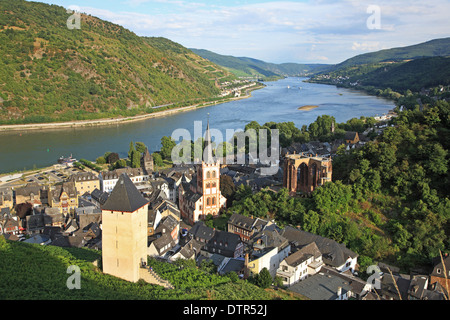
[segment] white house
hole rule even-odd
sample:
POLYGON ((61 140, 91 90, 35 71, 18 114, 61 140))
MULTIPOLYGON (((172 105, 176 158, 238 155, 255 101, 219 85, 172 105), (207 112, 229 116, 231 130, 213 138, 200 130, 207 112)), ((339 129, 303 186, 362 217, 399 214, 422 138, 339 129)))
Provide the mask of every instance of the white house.
POLYGON ((149 175, 141 168, 122 168, 111 171, 107 172, 103 172, 99 174, 100 183, 101 191, 110 193, 114 188, 119 178, 122 173, 126 173, 130 179, 134 184, 142 183, 149 180, 149 175))
POLYGON ((289 240, 290 243, 294 243, 299 248, 314 242, 322 254, 323 263, 329 266, 340 272, 343 272, 349 270, 353 273, 357 263, 358 254, 352 251, 342 244, 330 239, 288 226, 283 231, 281 235, 289 240))
POLYGON ((263 268, 267 268, 273 278, 275 276, 280 264, 289 254, 291 248, 288 241, 275 230, 271 231, 269 230, 265 230, 254 237, 253 250, 247 266, 248 270, 253 274, 258 274, 263 268))
POLYGON ((286 258, 281 262, 276 275, 282 278, 284 285, 290 286, 294 284, 299 281, 303 280, 309 276, 313 275, 320 271, 321 267, 323 266, 322 255, 317 246, 314 242, 305 246, 299 250, 293 253, 286 258))

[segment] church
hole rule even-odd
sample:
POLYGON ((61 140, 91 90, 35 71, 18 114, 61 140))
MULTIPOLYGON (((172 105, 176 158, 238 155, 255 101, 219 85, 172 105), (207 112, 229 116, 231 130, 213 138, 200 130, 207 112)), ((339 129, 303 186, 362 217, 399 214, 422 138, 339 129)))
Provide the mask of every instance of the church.
POLYGON ((209 214, 214 217, 218 216, 221 210, 225 208, 227 199, 221 194, 220 187, 220 160, 214 159, 213 154, 210 130, 208 121, 205 137, 205 149, 203 153, 203 158, 201 164, 196 165, 196 172, 190 182, 184 182, 180 184, 179 191, 179 207, 181 215, 188 223, 193 224, 200 220, 204 220, 209 214))

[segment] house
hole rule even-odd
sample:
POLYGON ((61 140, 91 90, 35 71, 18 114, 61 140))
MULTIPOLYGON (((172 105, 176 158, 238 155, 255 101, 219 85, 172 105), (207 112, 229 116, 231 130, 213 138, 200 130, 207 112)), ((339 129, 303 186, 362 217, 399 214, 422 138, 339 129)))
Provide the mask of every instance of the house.
POLYGON ((257 274, 264 268, 266 268, 274 278, 275 276, 280 264, 289 254, 291 247, 288 240, 280 234, 275 227, 271 230, 266 229, 255 235, 249 244, 252 251, 247 255, 248 263, 246 263, 246 277, 253 274, 257 274))
POLYGON ((16 204, 25 203, 30 203, 34 206, 37 206, 42 204, 41 199, 41 186, 37 183, 32 182, 34 183, 30 183, 23 187, 16 188, 15 191, 16 204))
POLYGON ((201 221, 197 221, 194 225, 188 232, 191 237, 202 245, 202 252, 206 257, 210 257, 214 254, 219 254, 226 257, 231 257, 235 258, 243 255, 244 246, 238 235, 224 231, 214 230, 216 229, 208 227, 201 221))
POLYGON ((360 140, 358 132, 353 132, 349 131, 345 133, 344 139, 347 144, 355 144, 359 142, 360 140))
POLYGON ((126 174, 132 182, 134 184, 136 184, 148 181, 149 175, 141 168, 132 168, 128 167, 126 168, 116 169, 112 171, 107 172, 103 172, 99 174, 100 185, 100 189, 105 192, 111 193, 119 179, 122 174, 126 174))
POLYGON ((309 277, 302 281, 297 282, 293 286, 289 287, 289 291, 293 291, 302 295, 312 300, 348 300, 349 297, 352 296, 352 288, 348 282, 335 275, 320 272, 316 274, 309 277))
POLYGON ((12 209, 14 205, 14 201, 13 192, 11 188, 3 188, 1 189, 0 190, 0 209, 7 208, 12 209))
POLYGON ((81 172, 76 174, 75 174, 70 177, 69 180, 75 183, 75 187, 77 191, 77 194, 80 195, 87 193, 85 192, 91 193, 96 189, 100 189, 100 180, 97 174, 90 172, 81 172))
POLYGON ((166 233, 170 234, 171 238, 177 245, 178 241, 179 229, 180 225, 179 220, 178 220, 171 215, 167 215, 169 216, 164 217, 158 225, 154 233, 156 235, 161 235, 166 233))
POLYGON ((365 298, 369 292, 372 292, 373 284, 367 282, 359 278, 354 276, 350 271, 340 272, 328 266, 323 266, 319 272, 323 273, 327 275, 331 275, 336 276, 347 282, 351 288, 348 294, 348 298, 354 298, 358 300, 363 300, 364 296, 365 298))
POLYGON ((314 241, 322 254, 323 262, 341 272, 349 270, 353 273, 356 267, 358 255, 354 252, 347 248, 344 244, 340 244, 333 240, 301 230, 289 226, 285 226, 287 227, 282 231, 281 235, 289 240, 293 249, 302 247, 313 242, 314 241))
POLYGON ((222 263, 221 263, 217 269, 217 272, 222 275, 232 272, 236 273, 239 276, 243 276, 244 272, 245 264, 245 260, 242 258, 225 258, 222 263))
POLYGON ((17 217, 6 217, 4 220, 2 230, 3 234, 15 235, 19 234, 19 223, 17 217))
POLYGON ((178 259, 197 259, 197 258, 200 253, 202 246, 203 245, 194 239, 189 239, 185 244, 181 246, 180 250, 170 257, 170 260, 175 261, 178 259))
POLYGON ((281 263, 277 271, 276 275, 282 278, 283 285, 290 286, 306 278, 319 272, 322 266, 323 266, 322 255, 316 244, 313 242, 286 257, 281 263))
POLYGON ((244 246, 239 236, 235 234, 224 231, 215 230, 213 237, 209 240, 203 248, 203 252, 204 251, 211 255, 212 254, 217 253, 222 255, 226 257, 235 258, 243 256, 243 252, 244 246))
POLYGON ((58 208, 61 213, 66 214, 73 213, 78 206, 78 195, 76 187, 73 181, 64 182, 60 185, 56 185, 53 189, 49 190, 48 199, 50 207, 54 208, 58 208))
POLYGON ((203 221, 199 221, 195 223, 193 227, 188 230, 188 234, 194 239, 199 242, 203 245, 213 238, 215 231, 214 229, 206 226, 203 221))
POLYGON ((433 265, 433 269, 430 275, 430 285, 432 285, 437 282, 444 288, 448 289, 446 288, 450 288, 450 256, 448 253, 444 253, 441 260, 440 256, 433 259, 432 261, 433 265))
POLYGON ((227 230, 232 233, 238 234, 243 242, 247 242, 251 239, 254 234, 259 232, 263 230, 267 225, 271 225, 272 223, 259 218, 249 217, 234 213, 228 221, 228 225, 227 230))
POLYGON ((174 248, 175 248, 176 244, 172 237, 171 237, 170 233, 163 233, 161 236, 155 239, 149 244, 147 252, 148 256, 155 257, 164 257, 164 255, 174 248))
POLYGON ((103 192, 96 188, 91 193, 91 202, 97 206, 99 208, 101 208, 106 202, 109 196, 109 193, 107 192, 103 192))
POLYGON ((84 228, 92 223, 97 223, 99 226, 101 223, 102 213, 101 209, 97 208, 90 207, 86 207, 84 208, 77 208, 75 212, 78 223, 80 229, 84 229, 84 228))

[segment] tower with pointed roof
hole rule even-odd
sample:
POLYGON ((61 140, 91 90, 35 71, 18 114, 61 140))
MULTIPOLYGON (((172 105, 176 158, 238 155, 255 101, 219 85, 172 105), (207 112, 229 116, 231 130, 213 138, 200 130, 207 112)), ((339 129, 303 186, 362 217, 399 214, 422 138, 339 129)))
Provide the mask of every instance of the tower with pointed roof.
POLYGON ((108 199, 102 207, 102 258, 103 272, 129 281, 136 282, 139 280, 139 269, 142 263, 147 261, 147 248, 148 202, 140 193, 127 175, 124 172, 119 178, 116 185, 110 195, 108 199))
POLYGON ((149 152, 148 148, 147 147, 141 158, 141 166, 145 171, 147 174, 148 175, 152 174, 152 173, 154 170, 154 162, 153 157, 149 152))
POLYGON ((226 204, 226 198, 220 193, 220 161, 214 158, 213 153, 210 129, 209 124, 209 117, 205 134, 205 147, 203 153, 202 164, 198 164, 196 170, 196 178, 189 183, 182 183, 179 196, 179 204, 181 215, 193 224, 199 220, 205 219, 209 215, 218 216, 221 210, 226 204))

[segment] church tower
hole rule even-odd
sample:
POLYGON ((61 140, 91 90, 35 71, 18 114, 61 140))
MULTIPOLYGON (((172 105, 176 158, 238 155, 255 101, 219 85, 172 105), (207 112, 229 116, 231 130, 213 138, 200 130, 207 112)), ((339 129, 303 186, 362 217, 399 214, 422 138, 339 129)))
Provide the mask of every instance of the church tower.
POLYGON ((179 190, 179 206, 181 215, 189 224, 193 224, 199 220, 203 220, 209 215, 218 216, 222 208, 226 207, 226 198, 220 193, 220 161, 214 159, 213 154, 210 129, 208 120, 207 129, 205 135, 205 147, 203 151, 201 164, 196 165, 196 173, 195 178, 188 183, 181 183, 179 190))
POLYGON ((202 217, 198 217, 203 219, 210 215, 217 216, 226 203, 226 198, 221 195, 220 188, 220 163, 218 159, 215 160, 213 154, 211 136, 209 124, 209 118, 205 135, 205 150, 204 148, 202 163, 197 168, 197 192, 202 194, 202 202, 203 204, 201 212, 202 217))
POLYGON ((147 262, 147 250, 148 202, 140 193, 134 185, 128 176, 124 173, 119 178, 107 201, 102 208, 102 260, 103 272, 129 281, 136 282, 139 280, 139 270, 142 262, 147 262))

